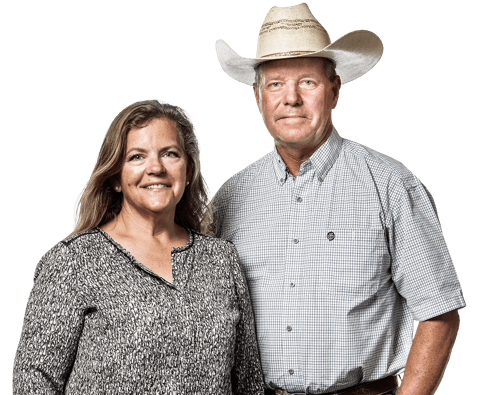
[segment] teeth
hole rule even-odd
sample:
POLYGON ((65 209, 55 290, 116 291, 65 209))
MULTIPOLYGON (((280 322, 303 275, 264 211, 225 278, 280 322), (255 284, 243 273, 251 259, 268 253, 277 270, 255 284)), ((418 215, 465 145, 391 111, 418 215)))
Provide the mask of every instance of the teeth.
POLYGON ((151 185, 146 187, 147 189, 151 189, 164 188, 167 186, 162 184, 157 184, 155 185, 151 185))

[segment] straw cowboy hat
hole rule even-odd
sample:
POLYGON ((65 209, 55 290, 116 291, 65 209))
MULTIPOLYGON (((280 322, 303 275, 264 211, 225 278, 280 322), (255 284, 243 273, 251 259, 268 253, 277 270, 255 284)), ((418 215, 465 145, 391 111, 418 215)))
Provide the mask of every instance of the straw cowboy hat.
POLYGON ((383 51, 383 46, 379 37, 370 31, 360 30, 349 33, 332 43, 327 32, 311 13, 306 3, 302 4, 290 7, 274 7, 270 9, 260 30, 258 41, 256 58, 251 59, 242 57, 235 53, 222 39, 216 42, 217 55, 222 68, 232 78, 249 85, 253 85, 255 78, 255 67, 263 62, 287 58, 318 57, 331 59, 336 64, 336 72, 341 78, 342 85, 361 76, 370 70, 381 58, 383 51))

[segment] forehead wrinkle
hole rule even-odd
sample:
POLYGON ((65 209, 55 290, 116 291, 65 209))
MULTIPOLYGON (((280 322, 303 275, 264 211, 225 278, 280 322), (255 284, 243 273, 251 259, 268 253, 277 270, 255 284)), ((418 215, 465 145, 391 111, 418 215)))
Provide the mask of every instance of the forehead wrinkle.
POLYGON ((319 71, 323 71, 325 62, 324 58, 305 58, 299 59, 292 58, 288 59, 281 59, 275 60, 268 62, 262 67, 264 73, 269 72, 277 73, 286 70, 292 71, 298 69, 303 70, 308 69, 304 72, 311 73, 315 73, 319 71))
POLYGON ((294 73, 301 73, 300 78, 307 76, 315 75, 323 71, 322 67, 312 67, 304 65, 292 67, 286 66, 283 67, 279 66, 270 69, 264 69, 263 72, 264 75, 270 74, 269 78, 281 78, 281 74, 282 75, 294 73))

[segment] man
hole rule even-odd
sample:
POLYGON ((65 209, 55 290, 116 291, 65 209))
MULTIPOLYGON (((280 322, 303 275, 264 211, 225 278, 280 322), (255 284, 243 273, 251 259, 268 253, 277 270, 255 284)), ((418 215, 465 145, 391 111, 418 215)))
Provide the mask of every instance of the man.
POLYGON ((266 389, 265 394, 377 394, 418 395, 433 394, 443 375, 459 326, 458 309, 466 305, 442 235, 432 197, 418 179, 399 162, 361 145, 341 138, 333 126, 331 113, 337 104, 341 84, 359 77, 371 69, 380 59, 383 49, 380 39, 369 31, 352 32, 331 44, 327 33, 310 12, 306 3, 295 7, 271 8, 260 31, 256 59, 242 59, 222 41, 217 41, 217 53, 223 69, 233 78, 254 86, 255 97, 266 126, 275 141, 275 150, 228 180, 215 196, 217 234, 235 243, 246 271, 254 309, 266 389), (396 375, 403 371, 405 375, 398 392, 396 375), (412 344, 413 319, 420 321, 412 344))

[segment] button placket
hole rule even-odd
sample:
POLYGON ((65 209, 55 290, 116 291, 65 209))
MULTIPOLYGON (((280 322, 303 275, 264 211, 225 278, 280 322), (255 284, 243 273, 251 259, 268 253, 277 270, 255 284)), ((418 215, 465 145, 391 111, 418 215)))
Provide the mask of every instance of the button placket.
POLYGON ((298 347, 299 335, 295 328, 302 325, 302 321, 299 322, 298 311, 298 307, 300 302, 301 290, 299 287, 302 283, 301 277, 302 273, 298 268, 305 259, 304 254, 307 254, 303 247, 304 238, 309 238, 304 234, 305 230, 303 225, 308 217, 308 206, 305 202, 311 187, 310 181, 313 176, 313 169, 308 168, 298 174, 289 192, 289 199, 288 232, 284 235, 288 237, 286 249, 285 262, 285 268, 283 284, 283 313, 282 322, 283 326, 281 335, 284 360, 290 363, 283 368, 289 369, 285 384, 293 387, 297 387, 302 385, 301 381, 303 376, 301 372, 298 347))

